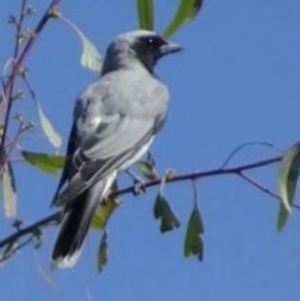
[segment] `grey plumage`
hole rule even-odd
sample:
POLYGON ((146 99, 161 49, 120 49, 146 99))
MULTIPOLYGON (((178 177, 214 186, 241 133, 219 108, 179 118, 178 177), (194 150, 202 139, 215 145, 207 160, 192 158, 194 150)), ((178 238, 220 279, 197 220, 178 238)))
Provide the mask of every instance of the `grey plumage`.
POLYGON ((54 205, 63 206, 61 228, 56 241, 52 255, 53 262, 59 267, 69 267, 74 265, 78 258, 92 218, 98 205, 107 195, 111 186, 119 171, 126 169, 144 155, 156 134, 162 126, 165 120, 168 98, 168 89, 153 73, 153 68, 158 59, 167 54, 180 50, 180 46, 166 41, 153 32, 141 30, 126 33, 119 36, 108 47, 102 70, 101 77, 93 83, 81 94, 76 103, 73 117, 74 121, 69 139, 66 163, 53 201, 54 205))

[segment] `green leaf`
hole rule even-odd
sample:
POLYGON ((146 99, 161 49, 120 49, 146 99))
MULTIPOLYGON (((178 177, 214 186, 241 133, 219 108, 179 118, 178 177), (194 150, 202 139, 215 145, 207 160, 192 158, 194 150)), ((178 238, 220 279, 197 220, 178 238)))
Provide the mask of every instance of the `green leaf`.
POLYGON ((82 52, 80 62, 82 66, 90 70, 98 73, 101 71, 102 65, 102 59, 97 49, 93 44, 83 33, 76 25, 69 20, 62 16, 59 16, 60 20, 61 20, 67 24, 76 33, 80 39, 82 44, 82 52))
POLYGON ((96 48, 88 38, 77 28, 78 34, 81 39, 82 43, 82 53, 80 62, 82 66, 98 73, 101 71, 102 65, 102 60, 100 55, 97 49, 96 48))
POLYGON ((276 227, 278 232, 279 232, 283 229, 287 222, 290 215, 291 214, 287 211, 285 206, 281 203, 280 204, 278 214, 277 222, 277 226, 276 227))
POLYGON ((172 230, 179 227, 180 226, 180 222, 173 212, 169 204, 165 198, 165 197, 158 193, 158 194, 155 201, 154 210, 154 217, 157 219, 161 219, 161 222, 160 229, 162 233, 172 230))
POLYGON ((137 0, 137 7, 139 22, 139 28, 142 29, 153 30, 154 26, 154 12, 153 1, 151 0, 137 0))
POLYGON ((291 206, 293 202, 300 169, 300 143, 297 143, 287 150, 283 156, 283 158, 279 167, 279 192, 281 197, 281 201, 280 206, 277 223, 277 230, 281 231, 285 225, 291 212, 291 206))
POLYGON ((176 13, 175 14, 173 18, 165 30, 163 34, 163 37, 168 38, 172 36, 175 32, 179 30, 179 28, 196 17, 200 10, 202 6, 203 2, 203 0, 181 0, 176 13))
POLYGON ((49 173, 54 174, 58 173, 63 167, 65 162, 65 157, 63 156, 56 155, 52 155, 45 153, 40 153, 28 151, 23 150, 25 151, 21 151, 21 153, 25 160, 34 166, 45 172, 49 173))
POLYGON ((23 74, 22 76, 29 90, 35 105, 37 109, 41 127, 44 133, 48 140, 55 148, 59 148, 62 144, 62 140, 60 136, 56 131, 47 117, 43 111, 34 91, 31 87, 31 86, 26 77, 26 74, 23 74))
POLYGON ((184 248, 184 256, 187 257, 193 255, 197 256, 200 261, 204 260, 203 259, 203 254, 204 250, 203 241, 201 236, 204 232, 204 228, 201 216, 198 208, 195 204, 195 206, 191 213, 189 220, 185 237, 184 248))
POLYGON ((59 148, 61 146, 62 142, 62 140, 60 136, 56 131, 47 117, 43 111, 39 102, 35 97, 34 100, 34 101, 37 108, 41 126, 44 133, 48 140, 55 148, 59 148))
POLYGON ((151 162, 145 161, 140 161, 137 163, 141 172, 145 178, 151 180, 155 180, 157 177, 156 172, 153 165, 152 166, 151 162))
POLYGON ((108 220, 112 214, 114 210, 118 207, 119 203, 118 199, 115 197, 110 196, 106 201, 100 204, 96 214, 94 216, 91 222, 91 228, 98 230, 105 228, 106 225, 108 220))
POLYGON ((104 232, 101 239, 98 251, 98 271, 101 272, 106 264, 107 264, 109 255, 108 253, 107 232, 108 231, 104 231, 104 232))
POLYGON ((2 178, 3 194, 4 208, 5 216, 8 218, 15 219, 17 214, 16 215, 17 207, 17 202, 16 187, 14 173, 10 162, 8 160, 8 162, 4 164, 2 178))

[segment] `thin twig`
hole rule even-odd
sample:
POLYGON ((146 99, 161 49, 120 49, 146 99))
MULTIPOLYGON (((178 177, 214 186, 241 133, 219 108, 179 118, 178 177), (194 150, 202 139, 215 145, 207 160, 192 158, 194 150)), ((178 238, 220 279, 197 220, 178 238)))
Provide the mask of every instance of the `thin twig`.
POLYGON ((273 192, 269 189, 263 186, 248 176, 241 172, 240 175, 240 177, 250 184, 266 194, 270 195, 270 196, 279 200, 280 200, 280 196, 273 192))
POLYGON ((23 247, 27 245, 34 239, 34 235, 29 236, 27 239, 23 241, 19 244, 14 247, 8 252, 3 254, 0 258, 0 263, 2 263, 6 261, 7 260, 19 250, 23 248, 23 247))
MULTIPOLYGON (((49 19, 53 17, 53 11, 56 6, 62 1, 60 0, 52 0, 49 6, 33 32, 30 36, 27 42, 22 51, 18 57, 14 57, 12 69, 11 74, 8 78, 4 85, 4 90, 3 95, 0 95, 0 102, 2 102, 4 96, 7 101, 7 107, 2 137, 0 145, 0 163, 5 162, 5 141, 11 115, 12 103, 13 103, 12 98, 14 83, 15 78, 19 73, 25 59, 29 53, 37 38, 49 20, 49 19)), ((16 56, 16 49, 15 54, 16 56)))
POLYGON ((239 152, 247 147, 252 146, 256 146, 260 145, 261 146, 265 146, 274 148, 274 145, 270 143, 261 141, 254 141, 252 142, 244 143, 240 145, 231 152, 222 165, 221 168, 225 168, 229 163, 239 152))
POLYGON ((12 234, 0 241, 0 248, 2 248, 8 244, 12 242, 17 241, 20 237, 36 232, 37 229, 41 227, 45 227, 47 225, 59 220, 60 216, 60 212, 57 212, 42 219, 28 226, 16 231, 12 234))
POLYGON ((17 74, 16 63, 17 58, 19 54, 20 42, 19 40, 21 35, 23 22, 25 17, 26 0, 23 0, 21 6, 18 20, 16 23, 16 29, 15 44, 13 53, 12 64, 12 70, 8 80, 9 84, 5 83, 3 88, 3 93, 7 103, 6 102, 7 107, 4 120, 2 138, 0 146, 0 156, 2 165, 6 161, 5 156, 6 158, 5 151, 5 143, 10 117, 11 110, 13 101, 13 95, 15 80, 17 74))
MULTIPOLYGON (((280 197, 280 196, 269 189, 263 186, 256 181, 251 178, 248 176, 247 176, 242 172, 238 175, 247 182, 261 191, 278 200, 282 199, 280 197)), ((300 208, 300 207, 298 204, 294 203, 292 203, 291 206, 299 210, 300 208)))
POLYGON ((198 207, 198 192, 196 183, 196 179, 194 179, 192 180, 193 194, 193 198, 194 206, 197 207, 198 207))

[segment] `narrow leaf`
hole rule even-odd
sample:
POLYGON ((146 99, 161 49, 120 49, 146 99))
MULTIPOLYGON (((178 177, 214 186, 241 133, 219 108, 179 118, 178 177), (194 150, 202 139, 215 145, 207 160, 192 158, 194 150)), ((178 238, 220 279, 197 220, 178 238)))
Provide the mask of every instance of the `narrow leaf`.
POLYGON ((21 151, 21 153, 24 158, 27 162, 43 171, 48 173, 55 174, 59 172, 63 167, 65 162, 65 157, 63 156, 56 155, 52 155, 45 153, 39 153, 23 150, 25 151, 21 151))
POLYGON ((153 1, 151 0, 137 0, 137 7, 139 23, 139 28, 142 29, 153 30, 154 26, 154 12, 153 1))
POLYGON ((282 230, 286 223, 291 212, 291 206, 293 202, 300 168, 300 143, 297 143, 287 150, 283 156, 283 158, 279 167, 279 191, 281 198, 280 208, 279 211, 277 225, 277 229, 278 231, 282 230))
POLYGON ((83 48, 80 62, 82 66, 98 73, 101 71, 102 65, 101 61, 102 61, 101 57, 97 49, 96 48, 89 39, 85 36, 84 36, 82 32, 78 32, 82 42, 82 46, 83 48))
POLYGON ((98 268, 99 272, 101 272, 106 264, 107 264, 109 255, 108 252, 107 232, 108 231, 104 231, 104 232, 101 239, 98 251, 98 268))
POLYGON ((36 265, 37 271, 39 275, 45 282, 48 285, 53 289, 57 289, 58 287, 56 283, 52 278, 45 270, 42 265, 37 255, 37 253, 35 253, 36 255, 35 254, 36 265))
POLYGON ((91 222, 91 227, 94 229, 99 230, 104 228, 107 223, 108 220, 112 213, 116 208, 118 205, 118 201, 116 198, 110 197, 106 202, 99 205, 99 208, 97 212, 93 218, 91 222))
POLYGON ((43 111, 41 106, 38 100, 36 99, 34 99, 36 107, 37 107, 39 117, 41 126, 44 133, 48 140, 55 148, 59 148, 61 146, 62 142, 62 140, 60 136, 54 128, 53 126, 43 111))
POLYGON ((24 81, 25 81, 27 88, 28 88, 33 100, 38 112, 41 127, 44 133, 48 140, 55 148, 59 148, 62 144, 62 140, 60 136, 56 131, 49 120, 46 116, 42 109, 42 108, 36 96, 35 92, 32 88, 25 74, 22 75, 24 81))
POLYGON ((185 237, 184 248, 184 256, 187 257, 193 255, 197 256, 200 261, 204 260, 203 259, 203 252, 204 250, 203 241, 201 236, 204 232, 204 228, 200 212, 197 206, 195 206, 191 213, 189 220, 185 237))
POLYGON ((83 33, 76 25, 69 20, 62 16, 59 16, 60 19, 73 29, 80 39, 82 44, 82 50, 80 62, 82 66, 90 70, 98 73, 101 71, 102 65, 102 59, 97 49, 93 44, 83 33))
POLYGON ((141 172, 145 178, 151 180, 155 180, 157 177, 156 172, 153 165, 150 162, 146 161, 140 161, 137 163, 141 172))
POLYGON ((160 229, 162 233, 172 230, 179 227, 180 226, 180 222, 176 216, 173 212, 169 204, 165 198, 164 196, 163 196, 159 193, 156 198, 154 208, 154 217, 157 219, 161 219, 161 222, 160 229))
POLYGON ((155 200, 155 202, 153 210, 154 215, 155 219, 158 219, 162 217, 164 208, 163 207, 162 202, 162 198, 160 194, 158 194, 155 200))
POLYGON ((16 188, 15 179, 12 167, 9 161, 4 165, 4 167, 2 176, 3 194, 4 206, 4 210, 6 217, 13 219, 16 218, 17 205, 17 201, 16 188))
POLYGON ((203 0, 181 0, 176 13, 165 30, 163 34, 164 37, 167 38, 171 37, 175 32, 179 30, 179 28, 196 17, 200 10, 202 6, 203 2, 203 0))
POLYGON ((291 205, 294 197, 297 181, 299 176, 300 160, 300 143, 298 143, 289 148, 283 156, 283 158, 279 167, 279 189, 280 195, 282 199, 282 203, 285 207, 287 211, 291 212, 291 205))
POLYGON ((287 222, 290 215, 291 214, 287 211, 285 206, 281 203, 280 202, 279 213, 278 211, 277 226, 277 231, 279 232, 283 229, 287 222))
MULTIPOLYGON (((93 229, 97 230, 104 229, 110 217, 115 209, 119 206, 120 202, 116 196, 111 195, 104 201, 106 202, 101 202, 96 213, 93 218, 90 225, 93 229)), ((118 187, 117 182, 116 180, 113 184, 111 189, 111 193, 118 192, 118 187)))

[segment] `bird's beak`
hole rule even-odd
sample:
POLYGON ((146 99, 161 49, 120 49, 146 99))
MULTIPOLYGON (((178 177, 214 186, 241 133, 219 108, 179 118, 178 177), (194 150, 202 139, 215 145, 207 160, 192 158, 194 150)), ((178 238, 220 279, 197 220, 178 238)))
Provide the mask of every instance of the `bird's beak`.
POLYGON ((160 54, 163 56, 170 53, 173 53, 181 51, 183 48, 183 47, 177 44, 170 42, 168 42, 168 43, 161 46, 160 49, 160 54))

